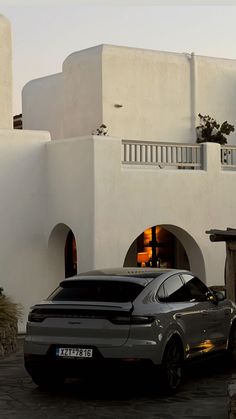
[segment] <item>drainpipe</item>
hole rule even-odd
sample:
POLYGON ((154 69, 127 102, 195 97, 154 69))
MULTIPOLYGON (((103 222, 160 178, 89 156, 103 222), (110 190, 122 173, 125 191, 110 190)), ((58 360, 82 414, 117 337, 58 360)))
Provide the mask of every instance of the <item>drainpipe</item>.
POLYGON ((196 133, 197 119, 197 75, 196 62, 196 58, 194 52, 190 53, 192 54, 186 54, 190 64, 190 104, 191 132, 192 142, 196 144, 197 137, 196 133))
POLYGON ((197 137, 196 131, 197 121, 197 78, 196 57, 194 53, 195 52, 192 52, 190 58, 190 89, 191 105, 190 103, 191 109, 191 123, 192 139, 194 143, 196 143, 197 137))

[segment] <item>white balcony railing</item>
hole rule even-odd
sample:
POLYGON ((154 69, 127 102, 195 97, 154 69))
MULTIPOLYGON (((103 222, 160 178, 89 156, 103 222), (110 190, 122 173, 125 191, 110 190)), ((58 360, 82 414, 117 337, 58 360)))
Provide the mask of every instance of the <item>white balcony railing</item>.
POLYGON ((221 163, 222 169, 236 170, 236 146, 222 146, 221 149, 221 163))
POLYGON ((126 165, 147 165, 156 166, 160 168, 169 167, 175 167, 179 169, 202 169, 202 152, 200 145, 183 144, 173 143, 164 143, 128 140, 122 140, 122 163, 126 165))

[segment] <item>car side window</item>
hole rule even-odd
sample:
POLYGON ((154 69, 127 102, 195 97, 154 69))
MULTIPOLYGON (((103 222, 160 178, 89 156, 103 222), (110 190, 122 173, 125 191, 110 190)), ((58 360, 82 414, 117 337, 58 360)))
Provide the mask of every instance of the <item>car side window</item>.
POLYGON ((207 295, 209 292, 209 290, 201 280, 189 274, 182 274, 182 276, 186 284, 186 286, 189 291, 191 295, 191 299, 197 301, 206 301, 207 299, 207 295))
POLYGON ((159 288, 157 294, 157 299, 162 302, 165 302, 165 291, 163 283, 159 288))
POLYGON ((164 302, 177 302, 190 301, 190 297, 187 289, 186 286, 183 282, 179 275, 172 275, 172 276, 165 280, 165 281, 159 289, 157 295, 159 301, 164 302))

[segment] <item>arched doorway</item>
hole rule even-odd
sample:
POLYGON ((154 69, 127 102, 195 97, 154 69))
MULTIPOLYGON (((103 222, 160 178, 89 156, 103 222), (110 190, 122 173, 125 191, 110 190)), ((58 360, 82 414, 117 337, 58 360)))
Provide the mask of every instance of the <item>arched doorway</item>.
POLYGON ((76 240, 73 232, 68 225, 61 223, 54 227, 50 235, 48 244, 49 256, 49 264, 52 276, 57 278, 57 282, 66 277, 72 276, 77 274, 77 249, 76 240))
POLYGON ((77 274, 77 255, 76 242, 75 237, 72 231, 70 230, 67 235, 66 241, 65 244, 65 277, 67 278, 71 276, 73 276, 77 274))
POLYGON ((125 258, 124 266, 131 266, 134 262, 136 266, 170 268, 174 268, 189 269, 190 267, 188 257, 183 246, 177 237, 165 228, 158 226, 154 226, 147 229, 138 236, 131 246, 125 258))
POLYGON ((124 262, 124 266, 140 266, 165 268, 190 269, 204 281, 205 281, 205 264, 202 252, 194 238, 186 231, 179 227, 172 225, 166 225, 162 225, 152 226, 143 231, 133 242, 127 252, 124 262))

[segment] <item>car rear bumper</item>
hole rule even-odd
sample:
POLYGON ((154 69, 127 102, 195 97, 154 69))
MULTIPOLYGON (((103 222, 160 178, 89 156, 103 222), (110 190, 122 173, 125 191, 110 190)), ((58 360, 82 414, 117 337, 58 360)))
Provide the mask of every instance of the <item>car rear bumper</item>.
POLYGON ((144 372, 153 368, 153 364, 150 360, 144 359, 114 359, 105 358, 89 360, 85 359, 51 359, 46 356, 32 355, 26 355, 24 361, 25 367, 28 373, 31 375, 38 371, 56 371, 61 373, 68 377, 87 377, 94 374, 102 376, 104 374, 121 374, 125 371, 135 370, 144 371, 144 372))
POLYGON ((73 364, 81 366, 84 364, 86 365, 110 363, 118 364, 119 362, 123 364, 134 363, 140 363, 143 361, 147 361, 153 364, 157 365, 161 364, 162 354, 160 344, 152 341, 132 341, 128 340, 125 345, 118 347, 94 347, 90 345, 68 345, 64 343, 59 343, 50 345, 39 342, 34 342, 26 338, 24 346, 25 362, 41 362, 71 365, 73 364), (85 347, 93 348, 93 359, 74 359, 60 358, 56 356, 56 347, 78 347, 82 348, 85 347))

